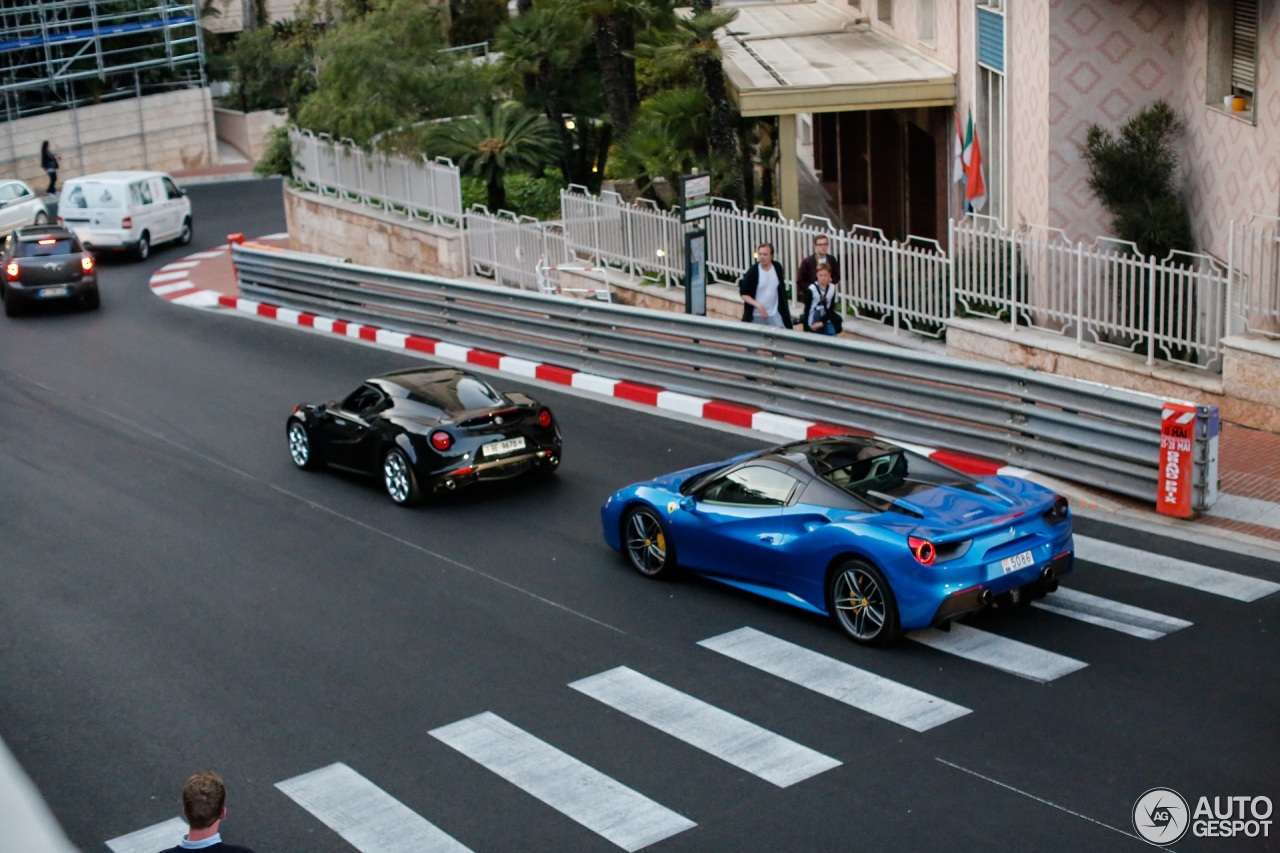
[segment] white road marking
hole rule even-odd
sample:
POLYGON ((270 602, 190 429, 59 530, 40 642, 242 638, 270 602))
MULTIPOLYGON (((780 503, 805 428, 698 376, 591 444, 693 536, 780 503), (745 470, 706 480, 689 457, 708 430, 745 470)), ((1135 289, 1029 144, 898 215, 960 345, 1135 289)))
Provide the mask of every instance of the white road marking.
POLYGON ((863 711, 870 713, 918 732, 922 732, 970 713, 969 709, 749 627, 745 627, 698 642, 702 646, 863 711))
POLYGON ((378 328, 375 333, 375 339, 378 344, 404 349, 409 335, 404 333, 378 328))
POLYGON ((174 818, 169 820, 108 841, 105 845, 114 853, 151 853, 176 846, 188 831, 188 824, 181 818, 174 818))
POLYGON ((312 323, 312 327, 319 331, 332 333, 334 324, 334 319, 316 315, 312 323))
POLYGON ((609 396, 613 395, 618 380, 582 373, 574 373, 571 378, 571 386, 576 388, 609 396))
POLYGON ((197 260, 185 260, 168 264, 162 267, 158 272, 165 273, 180 270, 186 270, 198 266, 200 262, 197 260))
POLYGON ((811 749, 624 666, 571 683, 570 687, 724 761, 781 787, 786 787, 840 765, 840 761, 811 749))
POLYGON ((1041 600, 1033 601, 1033 606, 1054 613, 1149 640, 1157 639, 1175 631, 1191 626, 1192 622, 1072 589, 1062 588, 1041 600))
POLYGON ((276 787, 325 824, 362 853, 470 853, 469 849, 343 763, 335 764, 277 783, 276 787))
POLYGON ((802 439, 807 438, 810 427, 814 426, 814 422, 768 412, 760 411, 753 414, 751 428, 756 431, 787 438, 802 439))
POLYGON ((433 730, 430 734, 548 805, 628 851, 637 850, 691 828, 696 824, 493 714, 486 712, 433 730))
POLYGON ((196 307, 210 307, 219 305, 219 293, 209 290, 198 290, 191 293, 174 297, 170 300, 174 303, 196 307))
POLYGON ((150 289, 157 295, 164 295, 183 290, 188 290, 194 288, 189 278, 185 278, 171 283, 154 286, 150 289))
POLYGON ((537 374, 537 369, 541 363, 511 356, 503 356, 499 361, 499 370, 508 373, 525 377, 536 378, 537 374))
POLYGON ((1250 602, 1280 590, 1280 584, 1229 571, 1223 570, 1077 534, 1074 538, 1077 558, 1089 562, 1192 588, 1241 601, 1250 602))
POLYGON ((656 401, 657 408, 697 417, 702 417, 704 413, 704 408, 707 403, 711 402, 709 398, 702 398, 678 392, 668 391, 661 391, 657 394, 656 401))
POLYGON ((196 259, 197 260, 206 259, 216 257, 223 255, 228 251, 224 248, 202 251, 187 256, 188 260, 196 259))
POLYGON ((953 622, 948 632, 934 628, 906 633, 907 637, 924 645, 1019 676, 1040 682, 1051 681, 1087 666, 1084 662, 1024 643, 953 622))
POLYGON ((459 362, 467 362, 467 356, 471 349, 470 347, 466 347, 441 341, 436 344, 434 355, 439 358, 459 362))
POLYGON ((158 272, 151 277, 150 282, 153 286, 157 284, 161 284, 178 280, 187 280, 190 276, 189 271, 183 270, 168 272, 158 272))

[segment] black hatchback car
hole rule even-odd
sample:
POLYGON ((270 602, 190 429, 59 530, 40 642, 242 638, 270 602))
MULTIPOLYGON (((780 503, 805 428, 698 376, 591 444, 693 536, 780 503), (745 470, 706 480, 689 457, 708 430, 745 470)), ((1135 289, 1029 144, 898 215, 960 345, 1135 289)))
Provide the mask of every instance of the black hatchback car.
POLYGON ((38 304, 77 303, 88 309, 97 309, 100 301, 95 260, 69 229, 54 225, 34 225, 17 229, 5 238, 0 251, 0 266, 4 267, 0 280, 0 296, 3 300, 6 315, 13 316, 24 308, 38 304))
POLYGON ((481 481, 506 479, 528 472, 553 473, 560 463, 562 442, 559 426, 549 409, 520 392, 499 393, 481 378, 458 369, 433 367, 403 370, 370 378, 340 402, 297 405, 288 418, 286 428, 290 455, 297 467, 310 470, 326 465, 381 477, 389 497, 398 505, 415 505, 423 495, 449 491, 481 481))

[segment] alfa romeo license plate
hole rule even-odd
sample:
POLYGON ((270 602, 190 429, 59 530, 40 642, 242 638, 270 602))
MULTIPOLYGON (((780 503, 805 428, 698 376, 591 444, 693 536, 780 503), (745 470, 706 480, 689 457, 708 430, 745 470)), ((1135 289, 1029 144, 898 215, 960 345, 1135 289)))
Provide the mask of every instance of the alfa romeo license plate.
POLYGON ((37 293, 38 297, 42 298, 59 297, 68 295, 68 288, 64 286, 57 287, 50 287, 40 288, 37 293))
POLYGON ((1031 551, 1027 550, 1008 558, 1004 558, 1001 562, 1002 567, 1005 574, 1033 565, 1034 559, 1031 551))
POLYGON ((501 441, 493 442, 483 445, 481 449, 484 456, 489 457, 502 455, 514 452, 525 448, 526 444, 524 437, 518 437, 501 441))

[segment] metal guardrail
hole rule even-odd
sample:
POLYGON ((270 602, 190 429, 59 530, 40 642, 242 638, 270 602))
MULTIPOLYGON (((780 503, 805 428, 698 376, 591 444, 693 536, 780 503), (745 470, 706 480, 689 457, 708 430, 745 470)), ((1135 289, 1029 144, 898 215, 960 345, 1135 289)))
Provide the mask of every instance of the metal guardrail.
MULTIPOLYGON (((1014 368, 768 328, 365 267, 307 254, 248 245, 232 247, 241 291, 248 298, 567 367, 615 379, 660 384, 671 390, 754 406, 783 415, 869 430, 898 440, 945 447, 1149 501, 1157 499, 1163 400, 1151 395, 1014 368)), ((1203 510, 1211 501, 1208 429, 1197 429, 1192 506, 1203 510)), ((1207 420, 1211 409, 1200 406, 1197 416, 1207 420)))

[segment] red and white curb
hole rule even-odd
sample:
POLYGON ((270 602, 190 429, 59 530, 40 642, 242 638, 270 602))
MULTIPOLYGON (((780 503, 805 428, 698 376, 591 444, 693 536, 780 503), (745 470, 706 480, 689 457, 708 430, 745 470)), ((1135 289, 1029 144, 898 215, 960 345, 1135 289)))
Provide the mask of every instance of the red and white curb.
MULTIPOLYGON (((442 360, 487 368, 517 376, 559 384, 597 395, 625 400, 661 410, 731 425, 791 440, 850 433, 869 435, 866 431, 805 420, 738 404, 686 394, 643 383, 618 380, 487 350, 471 348, 419 335, 403 333, 278 306, 197 287, 191 283, 190 271, 207 260, 228 254, 228 249, 224 247, 194 254, 158 270, 149 281, 153 293, 175 303, 198 307, 222 307, 289 325, 303 327, 351 339, 432 356, 442 360)), ((950 466, 978 476, 996 475, 1027 476, 1027 470, 886 437, 884 439, 950 466)), ((279 239, 288 235, 270 235, 260 240, 279 239)))

